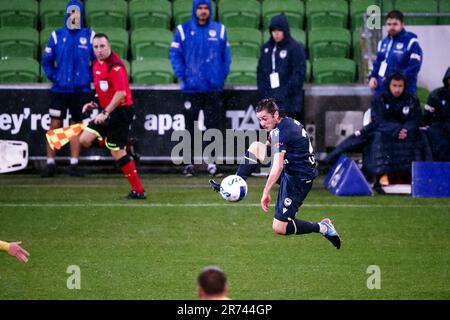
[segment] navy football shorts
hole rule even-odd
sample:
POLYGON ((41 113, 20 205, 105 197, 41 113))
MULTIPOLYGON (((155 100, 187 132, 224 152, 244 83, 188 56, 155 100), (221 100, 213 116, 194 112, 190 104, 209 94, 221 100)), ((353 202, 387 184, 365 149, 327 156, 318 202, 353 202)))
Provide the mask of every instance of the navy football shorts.
POLYGON ((313 180, 305 180, 300 178, 296 176, 292 176, 283 171, 281 177, 280 186, 278 194, 277 201, 275 207, 275 213, 274 217, 278 220, 287 222, 290 220, 287 218, 294 219, 298 210, 311 189, 312 188, 313 180))

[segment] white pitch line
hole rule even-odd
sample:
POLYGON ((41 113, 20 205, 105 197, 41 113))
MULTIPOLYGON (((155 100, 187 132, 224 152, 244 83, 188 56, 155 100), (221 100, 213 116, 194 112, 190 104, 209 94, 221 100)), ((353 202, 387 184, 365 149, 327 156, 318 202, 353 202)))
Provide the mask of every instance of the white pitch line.
MULTIPOLYGON (((9 207, 14 208, 54 207, 133 207, 151 208, 178 207, 223 207, 227 206, 231 208, 236 207, 260 207, 260 203, 229 203, 223 202, 225 203, 150 203, 146 204, 132 203, 32 203, 28 204, 8 203, 0 203, 0 207, 7 208, 9 207)), ((450 204, 446 205, 445 204, 439 205, 400 205, 390 204, 381 205, 359 204, 333 204, 325 203, 321 204, 317 203, 311 203, 309 204, 303 204, 302 207, 339 207, 346 208, 344 207, 355 208, 431 208, 450 208, 450 204)), ((274 204, 271 205, 273 208, 274 204)))

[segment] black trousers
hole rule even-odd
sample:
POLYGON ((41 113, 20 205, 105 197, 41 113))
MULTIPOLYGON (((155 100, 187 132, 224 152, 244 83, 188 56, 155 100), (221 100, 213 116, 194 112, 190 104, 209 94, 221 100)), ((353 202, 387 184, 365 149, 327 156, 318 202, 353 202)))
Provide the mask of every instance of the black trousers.
MULTIPOLYGON (((222 92, 207 92, 203 93, 196 93, 184 94, 182 95, 184 102, 184 110, 186 130, 188 130, 191 136, 191 164, 193 163, 194 157, 194 142, 193 144, 194 132, 195 126, 194 122, 198 120, 200 110, 203 110, 204 118, 204 125, 206 129, 218 129, 222 131, 225 129, 225 111, 223 105, 223 96, 222 92)), ((203 142, 203 148, 208 144, 212 142, 203 142)))

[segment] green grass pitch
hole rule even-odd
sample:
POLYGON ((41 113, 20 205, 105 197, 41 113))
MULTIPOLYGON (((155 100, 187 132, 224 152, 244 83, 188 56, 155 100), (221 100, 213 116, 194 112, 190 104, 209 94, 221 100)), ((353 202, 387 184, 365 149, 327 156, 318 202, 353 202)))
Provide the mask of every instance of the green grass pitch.
POLYGON ((298 216, 306 220, 317 221, 328 215, 332 219, 343 240, 342 248, 338 251, 320 234, 284 237, 276 235, 271 231, 272 214, 264 214, 258 205, 265 178, 250 178, 248 198, 238 203, 227 203, 209 189, 206 176, 187 178, 176 175, 143 175, 143 182, 149 194, 148 201, 128 201, 123 199, 128 190, 128 182, 121 175, 95 175, 77 179, 61 176, 46 180, 30 175, 9 174, 0 176, 0 239, 8 241, 22 240, 24 246, 31 254, 29 264, 23 264, 0 252, 0 300, 7 299, 196 299, 196 275, 206 265, 218 265, 224 269, 229 279, 231 299, 450 299, 450 199, 419 199, 405 196, 336 197, 328 193, 317 179, 298 216), (66 285, 68 277, 67 268, 72 265, 80 266, 81 273, 81 290, 69 290, 66 285), (366 269, 373 264, 380 267, 382 288, 370 290, 366 285, 371 274, 366 269))

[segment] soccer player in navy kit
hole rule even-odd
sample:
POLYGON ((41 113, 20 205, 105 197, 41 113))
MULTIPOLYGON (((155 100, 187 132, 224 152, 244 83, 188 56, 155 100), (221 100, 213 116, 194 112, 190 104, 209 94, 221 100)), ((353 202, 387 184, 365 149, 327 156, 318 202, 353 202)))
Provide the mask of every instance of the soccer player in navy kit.
MULTIPOLYGON (((278 181, 280 186, 275 207, 275 214, 272 227, 275 232, 282 235, 317 233, 321 232, 338 250, 342 244, 340 238, 330 219, 326 218, 317 223, 300 220, 296 218, 296 214, 310 190, 314 180, 318 175, 312 146, 305 130, 301 123, 289 117, 281 117, 274 99, 263 99, 256 108, 256 114, 261 126, 270 133, 270 139, 272 147, 273 157, 271 169, 268 179, 264 188, 261 200, 261 206, 264 211, 268 212, 271 200, 270 191, 278 181)), ((255 159, 261 159, 256 152, 251 153, 251 147, 245 157, 246 161, 240 164, 237 173, 245 179, 256 169, 255 159)), ((211 186, 217 191, 212 180, 211 186)))

